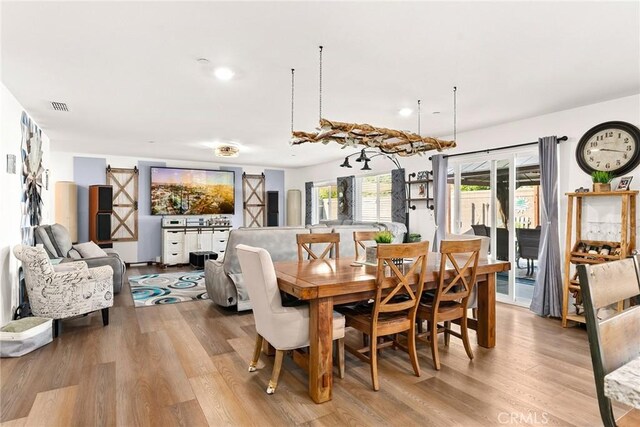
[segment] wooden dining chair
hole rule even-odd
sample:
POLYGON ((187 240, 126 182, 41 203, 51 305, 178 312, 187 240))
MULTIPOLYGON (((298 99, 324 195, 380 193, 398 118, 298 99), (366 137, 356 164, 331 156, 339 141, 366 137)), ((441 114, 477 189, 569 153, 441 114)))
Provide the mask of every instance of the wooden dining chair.
POLYGON ((449 344, 450 334, 462 339, 468 357, 473 360, 473 354, 468 337, 467 316, 469 297, 476 282, 477 268, 481 246, 481 239, 455 241, 451 240, 441 240, 440 249, 441 259, 440 264, 438 285, 433 296, 425 294, 417 310, 417 317, 420 324, 426 319, 428 323, 427 332, 419 337, 427 337, 430 345, 435 369, 440 371, 440 365, 438 349, 438 333, 444 332, 445 336, 445 345, 449 344), (460 333, 451 330, 451 322, 460 319, 460 333), (451 268, 448 263, 454 268, 453 278, 449 278, 447 270, 451 268), (439 322, 443 322, 443 327, 439 326, 439 322))
POLYGON ((636 256, 635 261, 631 258, 613 262, 591 265, 579 265, 577 268, 585 312, 586 323, 600 413, 604 426, 609 427, 628 425, 640 425, 640 410, 633 410, 620 419, 616 421, 613 412, 610 399, 605 395, 606 381, 605 377, 612 372, 634 359, 640 357, 640 306, 631 306, 604 319, 600 319, 600 309, 640 295, 640 287, 638 265, 640 256, 636 256))
POLYGON ((429 242, 379 245, 377 251, 376 293, 373 306, 367 313, 352 307, 336 308, 345 315, 347 325, 369 336, 368 345, 358 349, 345 344, 346 349, 360 359, 370 364, 373 390, 379 390, 377 362, 379 349, 391 346, 401 348, 408 352, 416 376, 420 376, 420 372, 415 343, 416 311, 425 280, 429 242), (405 262, 400 268, 394 263, 394 259, 411 258, 414 262, 405 262), (398 334, 408 332, 406 345, 398 340, 398 334), (379 337, 391 338, 379 344, 379 337), (412 289, 411 285, 416 285, 416 291, 412 289))
POLYGON ((355 247, 355 259, 358 260, 360 259, 359 252, 361 248, 362 251, 366 251, 366 245, 363 243, 369 241, 374 242, 375 238, 379 231, 354 231, 353 236, 355 247))
POLYGON ((298 260, 300 261, 304 260, 306 255, 308 259, 323 259, 327 257, 332 258, 339 258, 339 251, 340 235, 337 233, 313 233, 309 234, 297 234, 296 239, 298 247, 298 260), (326 244, 323 252, 319 255, 313 250, 319 244, 326 244))

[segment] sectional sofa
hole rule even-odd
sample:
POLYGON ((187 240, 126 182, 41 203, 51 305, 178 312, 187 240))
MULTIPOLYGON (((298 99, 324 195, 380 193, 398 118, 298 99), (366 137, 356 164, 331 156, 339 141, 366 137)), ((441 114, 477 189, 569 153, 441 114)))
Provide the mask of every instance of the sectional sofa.
POLYGON ((239 244, 265 248, 270 254, 274 262, 292 260, 297 260, 297 252, 296 235, 302 233, 339 233, 341 237, 340 250, 340 257, 351 257, 355 255, 355 246, 353 240, 353 231, 390 230, 394 235, 394 242, 401 242, 405 240, 406 228, 404 224, 395 222, 381 223, 342 221, 328 221, 320 224, 306 227, 277 227, 243 228, 231 230, 228 241, 223 261, 209 260, 205 263, 205 282, 209 298, 215 303, 224 307, 236 306, 238 311, 250 310, 251 306, 244 283, 244 278, 238 260, 235 248, 239 244))

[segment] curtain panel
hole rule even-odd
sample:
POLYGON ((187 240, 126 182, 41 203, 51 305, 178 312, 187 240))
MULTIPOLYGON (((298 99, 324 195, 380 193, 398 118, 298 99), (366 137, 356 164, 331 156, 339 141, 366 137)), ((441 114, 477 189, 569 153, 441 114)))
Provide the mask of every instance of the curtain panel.
POLYGON ((531 304, 529 309, 540 316, 562 317, 562 281, 559 236, 558 219, 558 169, 557 136, 541 137, 538 144, 540 164, 540 185, 542 194, 541 201, 541 233, 538 257, 538 273, 531 304))
POLYGON ((306 182, 305 185, 305 225, 311 225, 312 221, 313 197, 313 182, 306 182))
POLYGON ((439 252, 440 241, 444 239, 446 232, 447 204, 448 199, 447 192, 448 158, 441 154, 432 156, 432 162, 434 197, 434 209, 435 231, 433 242, 433 252, 439 252))
MULTIPOLYGON (((391 175, 391 211, 392 221, 395 222, 406 223, 407 219, 406 215, 407 203, 405 170, 401 168, 392 170, 391 175)), ((408 229, 408 224, 406 224, 406 225, 408 229)))
POLYGON ((345 177, 337 177, 338 216, 338 220, 354 220, 355 214, 355 176, 349 176, 345 177))

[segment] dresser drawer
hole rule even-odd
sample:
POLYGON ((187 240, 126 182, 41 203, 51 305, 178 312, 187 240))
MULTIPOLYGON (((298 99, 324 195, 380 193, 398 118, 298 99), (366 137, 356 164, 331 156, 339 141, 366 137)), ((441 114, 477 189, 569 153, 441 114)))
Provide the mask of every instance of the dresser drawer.
POLYGON ((165 242, 178 242, 182 243, 184 240, 184 234, 186 234, 182 231, 165 231, 164 234, 164 238, 165 242))
POLYGON ((166 241, 163 250, 167 253, 172 253, 179 252, 179 253, 183 252, 183 248, 184 246, 183 242, 167 241, 166 241))
POLYGON ((214 230, 213 234, 213 238, 216 240, 227 240, 229 236, 229 231, 227 230, 214 230))
POLYGON ((163 263, 169 265, 179 264, 183 263, 183 256, 182 252, 171 251, 166 254, 166 255, 163 260, 163 263))

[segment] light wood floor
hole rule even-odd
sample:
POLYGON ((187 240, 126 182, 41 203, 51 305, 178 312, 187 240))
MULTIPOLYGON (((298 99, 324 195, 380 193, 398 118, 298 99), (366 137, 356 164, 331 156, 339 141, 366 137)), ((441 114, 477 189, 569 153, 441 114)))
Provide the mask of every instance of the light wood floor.
MULTIPOLYGON (((262 355, 258 373, 249 374, 247 369, 254 341, 254 321, 251 312, 238 313, 221 309, 208 300, 135 309, 127 285, 116 298, 109 327, 102 327, 99 312, 83 318, 65 321, 63 334, 52 343, 21 358, 1 360, 1 426, 92 426, 96 425, 141 426, 298 425, 383 425, 460 426, 519 424, 597 426, 600 422, 585 329, 578 328, 562 329, 559 321, 539 318, 525 309, 499 304, 497 311, 497 348, 490 350, 473 345, 476 358, 470 363, 459 340, 452 336, 450 348, 440 345, 442 368, 440 372, 433 371, 429 349, 423 344, 418 348, 422 377, 414 377, 407 355, 401 351, 387 350, 382 353, 380 364, 381 391, 371 391, 369 367, 348 354, 346 379, 335 378, 333 401, 317 406, 308 398, 305 374, 290 360, 286 360, 276 394, 269 397, 265 392, 273 361, 262 355)), ((143 274, 157 270, 147 267, 129 269, 129 275, 143 274)), ((353 331, 347 339, 360 339, 353 331)))

